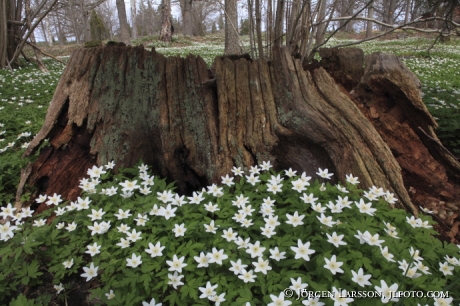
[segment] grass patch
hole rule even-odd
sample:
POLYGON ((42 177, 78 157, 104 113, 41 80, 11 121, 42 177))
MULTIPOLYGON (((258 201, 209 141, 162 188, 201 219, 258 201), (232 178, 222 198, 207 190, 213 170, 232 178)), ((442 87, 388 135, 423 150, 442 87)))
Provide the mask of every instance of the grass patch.
POLYGON ((21 157, 24 150, 43 124, 47 109, 54 93, 59 78, 64 66, 53 61, 45 61, 49 69, 50 73, 43 73, 33 64, 24 63, 21 68, 15 69, 12 73, 8 70, 0 70, 0 201, 3 205, 14 200, 16 189, 19 182, 20 171, 26 164, 28 160, 21 157))

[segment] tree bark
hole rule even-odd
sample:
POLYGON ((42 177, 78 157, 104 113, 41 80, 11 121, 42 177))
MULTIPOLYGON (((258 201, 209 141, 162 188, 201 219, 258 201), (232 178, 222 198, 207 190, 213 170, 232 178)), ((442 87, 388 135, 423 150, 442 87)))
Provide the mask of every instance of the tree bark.
MULTIPOLYGON (((69 7, 72 24, 72 26, 76 40, 76 42, 79 46, 81 43, 81 34, 79 30, 77 15, 76 16, 77 9, 73 1, 69 1, 69 7)), ((117 3, 117 10, 118 8, 118 1, 117 3)), ((56 18, 59 20, 59 17, 56 18)), ((121 25, 120 28, 121 30, 121 25)))
POLYGON ((349 172, 361 179, 360 187, 380 186, 395 193, 399 200, 396 205, 417 215, 419 205, 428 208, 454 206, 457 211, 442 220, 447 234, 453 223, 458 221, 458 209, 460 194, 460 164, 438 144, 433 129, 436 123, 421 102, 419 81, 395 56, 378 53, 367 57, 365 70, 357 55, 343 70, 339 60, 345 52, 333 51, 327 56, 337 65, 324 65, 330 72, 321 67, 305 71, 298 59, 293 59, 286 48, 273 48, 273 62, 217 57, 210 71, 200 57, 189 55, 185 58, 169 57, 138 47, 116 45, 74 51, 58 85, 42 128, 26 150, 25 156, 32 155, 46 138, 50 141, 26 172, 19 190, 23 190, 25 183, 35 188, 32 195, 57 193, 74 200, 79 194, 79 180, 86 176, 86 170, 94 165, 103 165, 113 160, 119 168, 132 166, 141 159, 152 167, 155 174, 177 182, 178 192, 188 193, 217 182, 235 166, 245 167, 268 160, 279 170, 291 167, 295 170, 315 173, 319 167, 330 169, 336 179, 344 180, 349 172), (351 93, 332 77, 341 69, 357 80, 351 93))
MULTIPOLYGON (((261 21, 261 14, 260 1, 262 0, 255 0, 255 16, 256 26, 255 24, 256 30, 257 43, 258 57, 260 58, 264 58, 263 44, 262 41, 261 21)), ((268 30, 268 25, 267 28, 268 30)))
MULTIPOLYGON (((368 21, 366 27, 366 38, 368 38, 372 37, 373 33, 373 23, 372 21, 368 21)), ((370 4, 368 8, 367 15, 368 18, 373 18, 374 12, 374 4, 375 4, 374 2, 370 4)))
MULTIPOLYGON (((354 11, 354 6, 355 2, 350 0, 341 0, 340 5, 340 16, 343 17, 348 16, 352 16, 354 11)), ((341 20, 339 23, 340 29, 341 27, 340 31, 347 32, 352 32, 353 30, 353 22, 351 19, 348 23, 347 20, 341 20)))
MULTIPOLYGON (((55 19, 56 21, 57 18, 57 22, 53 23, 56 25, 57 24, 57 30, 59 31, 58 36, 58 42, 60 46, 63 46, 64 44, 67 40, 64 30, 63 26, 60 21, 60 19, 56 16, 55 15, 55 19)), ((55 28, 56 30, 56 27, 55 28)))
MULTIPOLYGON (((267 4, 266 29, 266 45, 268 46, 272 46, 274 33, 273 20, 273 7, 272 0, 267 0, 267 4)), ((269 58, 271 57, 271 48, 267 48, 266 57, 269 58)))
MULTIPOLYGON (((316 45, 319 45, 324 43, 328 23, 321 23, 318 27, 316 37, 316 45)), ((317 20, 320 22, 326 20, 326 15, 327 1, 325 0, 320 0, 319 4, 320 6, 317 20)))
MULTIPOLYGON (((53 0, 49 3, 43 1, 37 6, 33 12, 31 11, 29 6, 28 12, 26 12, 25 20, 22 20, 22 16, 23 10, 22 6, 24 1, 9 0, 11 1, 6 1, 6 6, 2 5, 2 8, 5 8, 6 18, 2 23, 6 21, 6 26, 7 34, 3 41, 0 41, 0 45, 6 45, 6 57, 0 54, 0 58, 4 58, 4 62, 0 62, 0 68, 3 68, 7 66, 11 69, 13 65, 15 65, 20 54, 23 54, 23 48, 26 42, 31 36, 36 28, 47 14, 48 14, 57 2, 59 0, 53 0)), ((27 5, 28 1, 24 3, 27 5)))
POLYGON ((0 5, 0 53, 0 68, 4 68, 14 66, 13 59, 16 51, 20 43, 19 37, 22 37, 21 27, 26 26, 22 19, 22 7, 23 1, 3 1, 0 5))
MULTIPOLYGON (((24 1, 25 7, 25 11, 26 19, 25 19, 27 27, 29 30, 31 27, 31 20, 30 15, 31 17, 32 13, 29 0, 25 0, 27 1, 24 1)), ((46 73, 50 72, 48 70, 42 61, 41 56, 41 55, 38 50, 34 48, 34 53, 36 58, 36 62, 38 66, 38 67, 42 72, 46 73)), ((29 38, 32 44, 36 44, 35 36, 33 32, 32 32, 29 38)))
POLYGON ((404 23, 406 24, 412 19, 408 17, 410 17, 411 8, 411 4, 412 4, 411 0, 406 0, 405 15, 404 19, 404 23))
POLYGON ((193 20, 192 7, 193 3, 192 0, 182 0, 180 1, 181 5, 181 7, 183 26, 183 35, 188 36, 192 36, 194 35, 193 26, 193 20))
POLYGON ((131 0, 131 11, 132 29, 132 35, 133 39, 137 39, 138 37, 138 32, 137 28, 138 26, 137 21, 136 2, 135 0, 131 0))
POLYGON ((131 44, 130 43, 130 35, 129 26, 127 20, 126 10, 124 0, 116 0, 116 4, 117 8, 120 27, 121 35, 121 41, 127 45, 131 44))
POLYGON ((83 1, 82 0, 81 7, 82 11, 82 15, 83 31, 84 41, 87 42, 91 41, 91 37, 90 22, 90 17, 89 15, 90 13, 88 9, 85 5, 83 1))
POLYGON ((251 58, 255 58, 254 53, 255 46, 254 31, 254 12, 253 1, 249 0, 247 2, 248 8, 248 12, 249 34, 250 46, 250 50, 249 55, 250 53, 251 58))
POLYGON ((237 0, 226 0, 225 3, 225 55, 237 54, 241 54, 241 48, 239 44, 238 23, 237 0))
POLYGON ((283 40, 284 19, 285 5, 286 0, 279 0, 277 3, 276 14, 275 18, 274 31, 274 38, 273 36, 274 45, 276 48, 280 48, 282 44, 283 40))
POLYGON ((53 40, 54 40, 52 32, 51 33, 50 19, 48 16, 44 21, 44 26, 46 35, 46 39, 48 43, 48 46, 51 47, 53 46, 53 40))
POLYGON ((7 8, 6 1, 1 1, 0 6, 0 60, 0 68, 3 68, 7 66, 7 40, 8 34, 7 13, 7 8))
MULTIPOLYGON (((394 0, 385 0, 384 3, 384 12, 382 21, 385 23, 389 24, 393 24, 394 22, 394 12, 396 5, 396 1, 394 0)), ((387 27, 381 26, 382 30, 388 29, 387 28, 387 27)))
POLYGON ((167 42, 171 42, 172 38, 172 32, 171 15, 171 11, 170 0, 162 0, 161 10, 162 14, 162 25, 159 40, 167 42))
POLYGON ((293 54, 295 51, 296 47, 298 47, 297 42, 298 41, 294 38, 299 27, 298 20, 300 16, 301 12, 300 13, 301 8, 300 1, 295 0, 297 1, 293 1, 290 7, 290 11, 286 18, 288 20, 286 30, 286 44, 287 46, 291 51, 293 54))

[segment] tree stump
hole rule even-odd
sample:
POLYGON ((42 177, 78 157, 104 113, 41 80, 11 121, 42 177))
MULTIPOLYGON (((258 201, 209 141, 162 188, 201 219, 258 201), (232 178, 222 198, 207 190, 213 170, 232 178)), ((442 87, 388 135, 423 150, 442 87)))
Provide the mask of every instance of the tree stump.
POLYGON ((273 48, 274 61, 217 57, 211 70, 200 57, 189 55, 185 58, 169 57, 138 47, 114 45, 74 51, 58 85, 43 126, 26 151, 25 156, 33 154, 47 138, 50 144, 42 149, 38 159, 25 171, 18 192, 18 197, 22 194, 25 183, 36 188, 33 195, 58 193, 69 199, 75 199, 79 193, 78 183, 89 167, 115 161, 117 167, 130 167, 142 159, 156 174, 177 182, 178 192, 186 193, 217 182, 235 166, 246 167, 269 159, 277 170, 291 168, 313 174, 319 168, 328 168, 335 178, 343 181, 349 172, 360 178, 362 188, 377 186, 393 191, 398 198, 397 205, 417 215, 418 206, 433 208, 448 204, 458 209, 444 223, 445 236, 454 241, 457 234, 449 231, 458 220, 460 165, 438 142, 433 130, 437 125, 421 101, 419 80, 394 56, 378 53, 367 57, 363 75, 351 93, 341 85, 322 67, 308 71, 283 48, 273 48))
POLYGON ((364 53, 362 49, 356 48, 339 49, 333 48, 321 48, 319 51, 321 58, 320 66, 327 70, 333 78, 349 91, 358 85, 364 73, 364 53))

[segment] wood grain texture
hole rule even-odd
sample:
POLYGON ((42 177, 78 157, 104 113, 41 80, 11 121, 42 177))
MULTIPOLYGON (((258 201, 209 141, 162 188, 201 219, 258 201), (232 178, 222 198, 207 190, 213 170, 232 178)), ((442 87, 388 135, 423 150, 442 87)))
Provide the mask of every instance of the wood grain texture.
MULTIPOLYGON (((334 181, 343 180, 349 172, 360 178, 362 189, 375 185, 394 192, 399 199, 398 205, 417 215, 418 205, 425 206, 427 197, 458 206, 460 167, 455 159, 436 145, 435 122, 421 100, 418 80, 397 58, 381 53, 368 56, 362 73, 358 68, 352 78, 358 85, 350 92, 321 67, 305 71, 299 61, 292 58, 285 48, 273 48, 273 61, 238 59, 216 57, 211 73, 202 58, 190 55, 185 58, 169 57, 138 47, 115 45, 74 51, 62 76, 42 128, 24 154, 29 157, 48 138, 49 142, 33 166, 26 184, 36 187, 35 195, 41 192, 62 194, 64 198, 75 199, 79 193, 78 182, 92 165, 103 165, 113 160, 118 167, 129 167, 141 160, 150 165, 154 173, 177 183, 179 193, 188 193, 217 182, 235 166, 246 168, 260 162, 270 160, 277 170, 289 168, 313 174, 319 168, 327 168, 334 173, 334 181), (411 187, 421 191, 415 194, 407 192, 411 187)), ((327 69, 341 69, 328 64, 327 69)))

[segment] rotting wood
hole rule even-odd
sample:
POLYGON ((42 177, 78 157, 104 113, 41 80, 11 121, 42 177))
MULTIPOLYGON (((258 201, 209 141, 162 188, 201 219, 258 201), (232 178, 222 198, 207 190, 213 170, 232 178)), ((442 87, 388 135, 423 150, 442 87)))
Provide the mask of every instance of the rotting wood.
POLYGON ((201 58, 191 55, 185 58, 169 57, 138 47, 115 45, 74 51, 58 85, 43 126, 26 151, 24 156, 30 156, 46 138, 50 141, 32 167, 30 176, 20 182, 36 187, 34 196, 41 192, 62 194, 64 198, 74 199, 79 195, 78 180, 85 176, 87 168, 114 160, 118 167, 129 167, 142 160, 151 166, 154 173, 177 183, 179 193, 188 193, 217 182, 235 166, 246 167, 269 159, 277 170, 291 168, 313 174, 320 167, 335 173, 333 182, 344 179, 348 173, 360 177, 362 189, 375 185, 394 192, 399 199, 398 205, 415 214, 429 197, 458 207, 459 167, 454 158, 445 163, 439 149, 427 145, 417 130, 420 125, 432 139, 438 139, 433 131, 436 124, 421 102, 418 82, 405 67, 386 55, 379 54, 368 57, 362 78, 350 93, 320 67, 305 72, 299 60, 293 59, 285 48, 273 48, 273 62, 241 58, 234 60, 225 57, 216 58, 211 72, 201 58), (213 79, 213 87, 206 84, 213 79), (412 188, 416 193, 406 191, 412 188))

